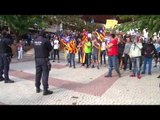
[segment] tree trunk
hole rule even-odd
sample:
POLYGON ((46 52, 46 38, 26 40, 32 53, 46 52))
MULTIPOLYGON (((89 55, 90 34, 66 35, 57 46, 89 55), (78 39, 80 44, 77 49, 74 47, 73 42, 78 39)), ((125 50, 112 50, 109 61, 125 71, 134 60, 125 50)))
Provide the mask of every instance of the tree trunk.
POLYGON ((18 43, 21 38, 20 34, 17 32, 13 32, 16 36, 16 40, 14 42, 11 47, 12 48, 12 52, 14 57, 17 56, 17 47, 18 43))

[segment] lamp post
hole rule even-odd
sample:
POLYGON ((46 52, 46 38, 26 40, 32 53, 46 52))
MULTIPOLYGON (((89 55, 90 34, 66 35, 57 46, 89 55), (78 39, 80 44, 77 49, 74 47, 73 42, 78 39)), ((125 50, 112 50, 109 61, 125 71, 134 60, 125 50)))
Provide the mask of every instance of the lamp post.
POLYGON ((94 28, 94 20, 93 17, 91 21, 92 27, 92 32, 94 28))
POLYGON ((34 27, 35 29, 38 34, 38 24, 36 23, 35 22, 34 27))

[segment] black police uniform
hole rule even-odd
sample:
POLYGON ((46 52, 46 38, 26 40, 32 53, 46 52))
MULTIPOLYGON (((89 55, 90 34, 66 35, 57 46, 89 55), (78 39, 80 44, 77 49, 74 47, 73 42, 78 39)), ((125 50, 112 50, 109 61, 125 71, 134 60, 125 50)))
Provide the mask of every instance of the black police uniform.
POLYGON ((49 68, 48 64, 49 62, 49 54, 52 49, 51 43, 45 38, 41 35, 37 37, 34 41, 35 58, 36 70, 36 76, 35 85, 37 89, 36 90, 38 94, 40 91, 40 85, 41 83, 40 82, 42 76, 43 89, 44 87, 43 95, 52 94, 52 91, 49 91, 48 88, 48 84, 49 68))
POLYGON ((15 82, 11 80, 9 78, 8 72, 9 74, 9 68, 11 60, 12 51, 10 46, 12 43, 11 39, 8 38, 7 35, 4 35, 0 40, 0 81, 4 80, 5 83, 11 83, 15 82), (4 79, 2 76, 4 73, 4 79))

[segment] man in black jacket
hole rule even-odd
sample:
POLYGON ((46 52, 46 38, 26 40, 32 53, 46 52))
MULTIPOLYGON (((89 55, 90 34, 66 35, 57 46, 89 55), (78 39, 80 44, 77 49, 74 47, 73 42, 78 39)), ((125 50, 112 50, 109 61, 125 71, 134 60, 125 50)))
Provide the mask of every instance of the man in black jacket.
POLYGON ((156 52, 155 46, 152 44, 152 40, 151 39, 147 41, 149 42, 146 44, 145 45, 143 49, 144 51, 144 64, 142 74, 145 74, 146 70, 146 66, 148 62, 149 65, 148 70, 148 74, 151 75, 152 62, 153 58, 157 53, 156 52))
POLYGON ((2 33, 2 38, 0 40, 0 81, 3 81, 3 79, 5 83, 14 83, 14 81, 10 80, 9 77, 8 72, 9 74, 9 68, 11 60, 12 55, 12 51, 11 46, 12 42, 10 38, 8 36, 7 31, 4 30, 2 33), (4 79, 2 76, 4 72, 4 79))
POLYGON ((42 76, 43 89, 44 87, 43 95, 45 95, 52 94, 53 92, 49 90, 48 89, 48 80, 50 68, 49 63, 50 65, 49 59, 49 55, 51 54, 49 54, 52 49, 51 43, 45 38, 45 34, 44 31, 41 31, 39 35, 34 41, 35 58, 36 70, 36 76, 35 81, 36 91, 38 94, 41 90, 40 89, 40 83, 41 85, 40 81, 42 76))

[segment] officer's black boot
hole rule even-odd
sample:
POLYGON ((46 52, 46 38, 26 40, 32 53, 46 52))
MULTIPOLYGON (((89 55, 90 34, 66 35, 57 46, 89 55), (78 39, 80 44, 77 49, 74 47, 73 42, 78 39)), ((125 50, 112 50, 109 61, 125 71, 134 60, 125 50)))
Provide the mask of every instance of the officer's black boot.
POLYGON ((48 90, 44 90, 43 93, 43 95, 48 95, 53 93, 53 91, 48 90))
POLYGON ((40 88, 36 88, 36 93, 40 93, 41 91, 41 89, 40 88))
POLYGON ((0 81, 4 81, 4 78, 2 77, 0 77, 0 81))
POLYGON ((13 81, 9 79, 10 80, 5 80, 5 83, 14 83, 14 81, 13 81))

